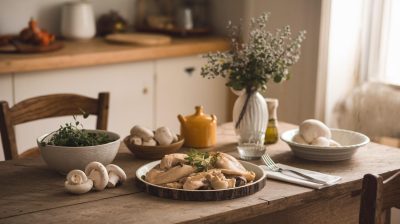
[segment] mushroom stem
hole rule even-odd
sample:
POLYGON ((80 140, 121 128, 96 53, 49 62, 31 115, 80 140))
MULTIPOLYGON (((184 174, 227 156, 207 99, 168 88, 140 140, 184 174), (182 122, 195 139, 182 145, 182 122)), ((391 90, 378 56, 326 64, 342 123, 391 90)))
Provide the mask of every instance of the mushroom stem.
POLYGON ((109 174, 109 180, 107 186, 107 187, 112 188, 114 188, 118 182, 120 178, 120 177, 112 172, 110 173, 109 174))

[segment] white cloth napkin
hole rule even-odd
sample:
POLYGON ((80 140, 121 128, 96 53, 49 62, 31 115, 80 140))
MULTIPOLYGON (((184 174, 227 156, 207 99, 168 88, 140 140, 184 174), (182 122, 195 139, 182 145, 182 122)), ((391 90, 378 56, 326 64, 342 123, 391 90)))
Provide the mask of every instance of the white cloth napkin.
POLYGON ((313 171, 297 168, 282 164, 277 164, 280 168, 285 169, 290 169, 301 172, 310 176, 326 182, 326 184, 322 184, 316 183, 311 182, 306 179, 296 175, 290 172, 282 172, 284 173, 271 171, 267 166, 263 165, 260 166, 265 170, 267 174, 267 178, 275 179, 281 181, 287 182, 299 185, 316 189, 320 189, 326 187, 331 186, 337 183, 341 178, 342 177, 330 175, 313 171))

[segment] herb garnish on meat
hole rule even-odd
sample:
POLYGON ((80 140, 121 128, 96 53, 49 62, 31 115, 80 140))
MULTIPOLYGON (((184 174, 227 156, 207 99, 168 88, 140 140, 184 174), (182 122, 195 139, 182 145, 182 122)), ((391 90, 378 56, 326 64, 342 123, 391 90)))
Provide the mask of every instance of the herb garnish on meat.
POLYGON ((201 152, 193 149, 191 149, 188 154, 188 157, 185 158, 189 165, 195 166, 197 170, 197 172, 207 171, 210 169, 214 168, 215 164, 218 159, 219 155, 218 151, 217 153, 201 152))

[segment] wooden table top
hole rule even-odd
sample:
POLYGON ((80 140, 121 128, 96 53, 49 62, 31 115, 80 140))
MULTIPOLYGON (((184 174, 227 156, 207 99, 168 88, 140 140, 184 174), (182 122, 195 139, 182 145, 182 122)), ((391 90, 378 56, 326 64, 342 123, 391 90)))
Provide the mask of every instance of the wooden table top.
MULTIPOLYGON (((0 162, 0 223, 85 223, 188 223, 223 223, 235 222, 299 206, 304 206, 308 203, 320 200, 328 200, 342 194, 346 194, 350 197, 356 196, 360 194, 362 176, 367 173, 374 173, 386 176, 391 174, 400 168, 400 149, 372 143, 360 149, 351 160, 338 162, 314 162, 304 160, 294 157, 286 143, 280 141, 276 144, 268 147, 268 152, 276 162, 287 164, 298 167, 340 176, 344 178, 336 185, 319 190, 316 190, 268 179, 265 188, 255 194, 245 197, 232 200, 209 202, 201 202, 181 201, 159 198, 140 191, 134 184, 134 175, 137 168, 150 161, 136 159, 123 145, 120 152, 114 162, 119 165, 127 172, 128 180, 120 187, 99 192, 90 192, 86 194, 77 196, 66 193, 63 185, 66 178, 48 169, 40 158, 0 162)), ((217 149, 237 155, 235 147, 236 136, 234 134, 232 124, 226 124, 219 127, 217 149)), ((279 127, 281 132, 296 127, 282 122, 279 127)), ((253 162, 261 164, 259 160, 253 162)))
POLYGON ((78 67, 139 61, 192 55, 206 53, 212 51, 223 51, 229 49, 229 43, 226 38, 216 37, 199 37, 195 38, 173 38, 171 44, 155 46, 149 46, 129 45, 110 43, 101 38, 97 38, 86 41, 64 41, 64 48, 58 51, 39 54, 0 54, 0 75, 5 74, 27 72, 78 67))

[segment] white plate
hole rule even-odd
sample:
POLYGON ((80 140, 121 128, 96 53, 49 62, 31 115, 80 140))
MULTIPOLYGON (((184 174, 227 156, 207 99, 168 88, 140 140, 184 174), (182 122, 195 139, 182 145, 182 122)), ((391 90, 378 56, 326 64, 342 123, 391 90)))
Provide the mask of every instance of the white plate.
POLYGON ((266 178, 266 174, 261 167, 258 166, 249 162, 240 161, 243 166, 249 171, 253 171, 256 175, 255 180, 251 183, 238 187, 221 190, 190 190, 170 188, 153 184, 146 181, 141 177, 146 175, 149 171, 160 163, 160 160, 151 162, 140 167, 136 172, 136 179, 138 186, 144 190, 149 193, 160 197, 184 200, 204 201, 221 200, 231 199, 246 196, 254 193, 260 190, 264 187, 266 178))
POLYGON ((347 160, 351 158, 358 148, 366 145, 370 141, 368 137, 363 134, 357 132, 341 129, 330 129, 332 134, 332 139, 336 141, 343 146, 332 146, 326 147, 310 145, 300 144, 292 141, 293 137, 298 133, 298 129, 294 129, 282 133, 281 138, 284 141, 288 144, 295 155, 301 158, 310 160, 321 161, 336 161, 347 160))

